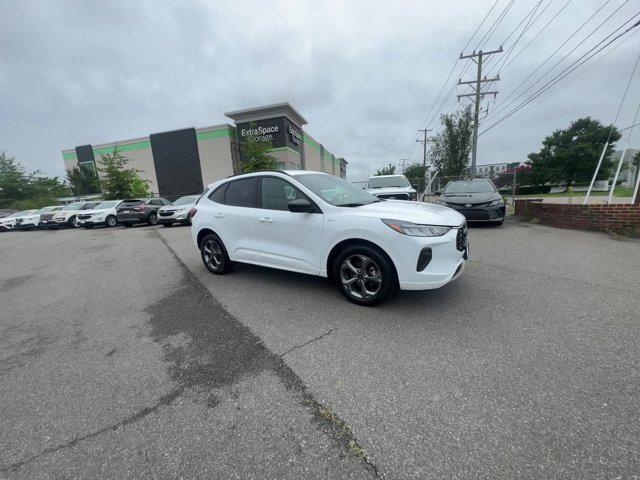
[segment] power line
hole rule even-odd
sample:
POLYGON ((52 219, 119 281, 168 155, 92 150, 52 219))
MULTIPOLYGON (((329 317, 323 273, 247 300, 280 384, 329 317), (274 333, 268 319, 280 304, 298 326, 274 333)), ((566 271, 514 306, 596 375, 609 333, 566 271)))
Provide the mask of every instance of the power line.
POLYGON ((574 75, 566 82, 551 94, 543 98, 533 106, 519 113, 519 114, 504 122, 490 131, 484 131, 479 134, 480 137, 486 133, 490 133, 506 126, 521 118, 524 115, 539 105, 547 101, 569 85, 579 77, 584 74, 622 45, 634 36, 640 33, 638 29, 636 32, 622 40, 622 41, 609 50, 606 54, 601 56, 583 70, 574 75))
POLYGON ((615 41, 636 27, 640 26, 640 21, 638 21, 608 42, 604 46, 600 47, 600 45, 640 14, 640 11, 632 17, 610 34, 603 39, 573 62, 562 71, 544 85, 536 92, 502 118, 487 128, 483 133, 487 132, 511 116, 560 81, 596 55, 615 41), (585 60, 582 59, 589 54, 592 55, 585 60))
POLYGON ((511 65, 540 35, 556 19, 566 8, 573 0, 568 0, 556 13, 535 35, 508 63, 505 61, 498 71, 498 74, 511 65))
MULTIPOLYGON (((425 117, 421 123, 420 126, 424 125, 427 120, 430 116, 434 106, 437 102, 446 86, 449 82, 457 64, 458 64, 459 59, 456 59, 452 66, 450 71, 438 94, 434 100, 425 117)), ((489 17, 491 13, 499 2, 501 0, 495 0, 495 1, 483 19, 465 45, 462 50, 464 51, 473 40, 473 39, 489 17)), ((409 156, 410 156, 415 146, 414 142, 410 150, 409 156)))
POLYGON ((510 98, 524 85, 552 58, 603 9, 610 0, 607 0, 598 10, 577 29, 553 52, 535 69, 514 89, 503 99, 501 103, 493 113, 494 117, 503 112, 521 98, 546 76, 550 73, 572 53, 578 48, 617 13, 629 0, 626 0, 618 7, 602 22, 584 38, 572 49, 536 80, 521 93, 509 102, 505 103, 510 98))

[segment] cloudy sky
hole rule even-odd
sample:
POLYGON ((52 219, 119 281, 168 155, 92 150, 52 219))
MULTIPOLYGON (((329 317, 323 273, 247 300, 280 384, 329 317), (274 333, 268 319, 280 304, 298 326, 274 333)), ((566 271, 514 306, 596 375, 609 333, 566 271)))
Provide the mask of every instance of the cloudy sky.
MULTIPOLYGON (((360 180, 387 163, 397 164, 401 158, 421 159, 421 150, 414 140, 457 57, 496 0, 402 1, 209 1, 113 0, 107 1, 5 0, 0 18, 0 148, 29 167, 53 175, 64 175, 60 150, 87 143, 97 144, 176 128, 213 125, 229 121, 222 112, 288 100, 310 121, 306 129, 332 152, 349 160, 349 179, 360 180)), ((467 49, 472 51, 508 5, 513 3, 486 43, 485 50, 504 44, 506 52, 486 67, 493 74, 507 57, 500 82, 492 86, 500 91, 496 103, 491 102, 484 128, 500 118, 501 101, 600 7, 604 8, 538 72, 542 75, 619 7, 610 19, 545 78, 549 80, 640 10, 640 0, 500 0, 467 49), (520 38, 528 13, 537 7, 529 29, 520 38), (524 24, 507 39, 524 17, 524 24)), ((479 138, 479 163, 525 160, 547 133, 582 115, 592 115, 605 122, 612 122, 640 47, 639 33, 618 45, 618 41, 575 73, 585 70, 559 91, 549 90, 490 133, 479 138)), ((633 82, 617 126, 630 125, 640 99, 640 70, 633 82)), ((439 113, 455 108, 455 88, 449 98, 438 100, 429 125, 437 130, 439 113)), ((467 63, 459 60, 451 78, 451 86, 467 63)), ((631 139, 632 146, 640 146, 640 128, 631 139)), ((469 67, 463 79, 472 79, 473 67, 469 67)))

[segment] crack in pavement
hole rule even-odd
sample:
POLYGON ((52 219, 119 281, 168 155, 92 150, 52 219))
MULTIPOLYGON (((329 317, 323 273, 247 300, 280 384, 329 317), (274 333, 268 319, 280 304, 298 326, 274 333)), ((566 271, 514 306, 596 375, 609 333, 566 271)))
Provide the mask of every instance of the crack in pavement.
POLYGON ((283 357, 288 354, 298 349, 302 348, 323 338, 331 334, 335 329, 333 328, 326 332, 308 341, 304 342, 289 349, 280 355, 280 357, 283 357))
POLYGON ((47 448, 36 454, 24 460, 16 462, 7 466, 0 468, 0 473, 11 471, 19 468, 46 455, 75 446, 75 445, 88 439, 94 438, 103 434, 134 423, 155 412, 162 406, 168 406, 174 401, 183 393, 184 388, 180 387, 159 398, 157 403, 149 407, 146 407, 116 423, 80 437, 77 437, 63 444, 47 448))

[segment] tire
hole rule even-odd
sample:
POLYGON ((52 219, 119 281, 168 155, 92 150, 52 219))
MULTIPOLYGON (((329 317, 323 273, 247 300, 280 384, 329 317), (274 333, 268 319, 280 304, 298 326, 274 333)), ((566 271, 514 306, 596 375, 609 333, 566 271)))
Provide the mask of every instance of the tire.
POLYGON ((380 304, 396 290, 397 280, 396 273, 390 260, 376 249, 364 244, 360 245, 350 245, 341 251, 335 260, 333 266, 333 279, 343 295, 350 301, 356 304, 366 306, 372 306, 380 304))
POLYGON ((155 213, 150 213, 148 217, 147 223, 151 226, 155 226, 158 223, 157 216, 155 213))
POLYGON ((108 228, 112 228, 116 226, 117 224, 117 219, 115 216, 111 215, 110 215, 106 218, 105 222, 105 226, 108 228))
POLYGON ((213 274, 220 275, 228 273, 232 269, 233 264, 229 258, 227 251, 221 239, 216 234, 210 234, 205 236, 201 243, 201 258, 206 268, 213 274))
POLYGON ((76 216, 73 216, 68 220, 67 225, 70 228, 78 228, 82 225, 80 225, 76 216))
POLYGON ((92 229, 93 227, 93 225, 85 225, 84 228, 87 229, 92 229))

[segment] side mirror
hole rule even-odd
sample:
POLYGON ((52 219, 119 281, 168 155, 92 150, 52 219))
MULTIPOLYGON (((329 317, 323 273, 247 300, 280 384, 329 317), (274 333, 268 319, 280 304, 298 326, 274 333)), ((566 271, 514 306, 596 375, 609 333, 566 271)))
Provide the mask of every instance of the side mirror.
POLYGON ((299 213, 309 213, 315 210, 314 206, 306 199, 302 198, 300 199, 292 200, 287 203, 288 208, 290 212, 299 213))

